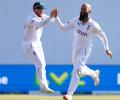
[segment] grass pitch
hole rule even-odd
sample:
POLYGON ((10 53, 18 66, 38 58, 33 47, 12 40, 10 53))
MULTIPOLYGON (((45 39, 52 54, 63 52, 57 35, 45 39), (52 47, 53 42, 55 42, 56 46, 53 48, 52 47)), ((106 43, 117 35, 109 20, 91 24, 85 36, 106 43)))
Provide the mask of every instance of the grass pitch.
MULTIPOLYGON (((48 96, 34 95, 0 95, 0 100, 63 100, 62 97, 63 96, 48 96)), ((120 96, 118 95, 76 95, 78 96, 73 96, 73 100, 120 100, 120 96)))

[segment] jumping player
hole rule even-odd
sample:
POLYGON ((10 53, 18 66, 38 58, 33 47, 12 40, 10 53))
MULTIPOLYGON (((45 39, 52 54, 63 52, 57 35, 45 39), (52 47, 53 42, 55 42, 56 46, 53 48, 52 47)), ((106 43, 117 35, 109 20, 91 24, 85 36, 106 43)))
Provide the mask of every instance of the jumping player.
POLYGON ((33 11, 27 18, 24 29, 24 39, 22 45, 24 49, 24 50, 28 56, 31 60, 34 65, 35 65, 37 74, 38 76, 38 78, 41 84, 40 83, 40 88, 41 92, 49 93, 53 93, 53 90, 48 87, 48 85, 46 77, 46 69, 45 71, 46 64, 45 60, 44 53, 42 46, 42 44, 40 40, 44 26, 49 22, 50 22, 51 19, 54 13, 54 11, 51 11, 50 17, 44 13, 44 5, 40 2, 35 2, 33 6, 33 11))
POLYGON ((58 12, 56 8, 55 20, 60 28, 65 31, 72 29, 73 29, 74 33, 73 49, 72 56, 72 60, 74 67, 72 76, 71 80, 67 94, 62 98, 65 100, 72 100, 72 96, 76 89, 78 85, 79 80, 81 76, 86 75, 92 77, 94 81, 94 85, 96 86, 99 85, 99 76, 100 72, 99 70, 95 70, 95 71, 89 68, 86 64, 86 62, 89 56, 90 56, 92 44, 93 37, 97 35, 99 37, 103 44, 105 49, 106 54, 110 57, 112 58, 112 52, 109 50, 108 41, 105 34, 97 22, 96 22, 90 17, 91 9, 91 5, 86 3, 82 5, 80 13, 80 16, 73 19, 69 21, 65 24, 63 24, 57 15, 58 15, 58 12))

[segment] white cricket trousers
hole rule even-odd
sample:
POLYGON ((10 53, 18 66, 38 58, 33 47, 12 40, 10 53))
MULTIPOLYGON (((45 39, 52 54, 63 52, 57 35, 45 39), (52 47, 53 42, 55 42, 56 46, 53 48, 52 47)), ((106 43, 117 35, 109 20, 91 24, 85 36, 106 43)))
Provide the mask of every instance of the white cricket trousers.
POLYGON ((41 42, 37 42, 39 41, 35 42, 31 42, 33 43, 27 42, 23 42, 23 44, 22 45, 25 52, 34 65, 35 65, 38 78, 40 82, 40 87, 41 89, 48 88, 48 85, 46 77, 46 68, 45 70, 46 64, 44 54, 44 53, 41 42))
POLYGON ((69 95, 73 95, 73 94, 75 91, 77 87, 81 76, 83 76, 87 75, 93 78, 96 77, 95 71, 94 71, 86 66, 85 63, 86 65, 86 61, 90 55, 91 51, 91 47, 83 48, 78 48, 80 47, 76 48, 78 47, 74 48, 73 47, 72 57, 72 61, 74 66, 72 74, 72 76, 69 87, 67 94, 69 95))

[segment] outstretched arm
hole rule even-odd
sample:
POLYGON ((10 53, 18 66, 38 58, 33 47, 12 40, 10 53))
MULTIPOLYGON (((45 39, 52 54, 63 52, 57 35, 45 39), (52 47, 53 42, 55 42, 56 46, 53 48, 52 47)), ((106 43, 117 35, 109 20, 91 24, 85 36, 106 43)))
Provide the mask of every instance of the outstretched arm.
POLYGON ((34 18, 30 21, 30 25, 33 26, 35 26, 39 28, 45 26, 49 21, 50 23, 51 17, 49 17, 41 21, 39 21, 34 18))
POLYGON ((50 16, 45 15, 44 13, 43 18, 41 21, 36 19, 37 18, 33 18, 33 19, 29 21, 29 23, 31 26, 35 26, 39 28, 44 26, 51 21, 51 20, 55 13, 55 9, 53 9, 50 14, 50 16))
POLYGON ((72 21, 69 22, 65 24, 63 23, 62 22, 58 16, 58 9, 54 9, 52 13, 51 12, 52 16, 53 18, 54 16, 55 21, 58 25, 63 31, 72 30, 70 29, 74 28, 74 25, 72 21))
POLYGON ((63 31, 67 31, 73 29, 74 27, 73 23, 71 22, 67 22, 66 24, 62 23, 62 22, 59 17, 56 17, 55 20, 58 25, 63 31))
POLYGON ((109 50, 108 41, 105 34, 102 30, 97 30, 97 36, 99 37, 103 44, 107 55, 111 58, 112 58, 112 52, 109 50))

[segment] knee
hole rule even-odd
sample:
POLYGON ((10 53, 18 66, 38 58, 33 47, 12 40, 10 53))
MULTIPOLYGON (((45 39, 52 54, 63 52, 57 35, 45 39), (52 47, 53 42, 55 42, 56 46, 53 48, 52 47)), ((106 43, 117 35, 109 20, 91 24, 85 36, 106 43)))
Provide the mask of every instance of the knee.
POLYGON ((42 61, 41 62, 42 67, 45 67, 46 66, 46 62, 44 60, 42 61))

